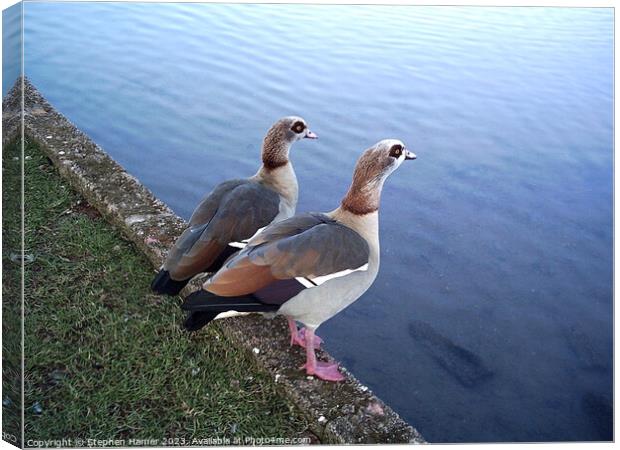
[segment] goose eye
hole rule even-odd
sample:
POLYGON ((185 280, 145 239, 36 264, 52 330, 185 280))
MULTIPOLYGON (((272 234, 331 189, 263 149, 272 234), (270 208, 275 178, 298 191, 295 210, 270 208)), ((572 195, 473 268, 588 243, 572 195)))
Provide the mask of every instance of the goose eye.
POLYGON ((397 158, 401 156, 402 152, 402 145, 398 144, 395 145, 390 148, 390 156, 397 158))
POLYGON ((293 131, 296 133, 300 133, 304 131, 305 127, 305 125, 301 122, 298 121, 293 125, 292 130, 293 131))

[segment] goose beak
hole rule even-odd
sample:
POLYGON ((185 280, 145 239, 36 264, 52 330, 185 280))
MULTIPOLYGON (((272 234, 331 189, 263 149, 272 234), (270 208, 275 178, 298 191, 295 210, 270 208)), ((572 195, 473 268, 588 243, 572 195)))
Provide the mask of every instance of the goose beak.
POLYGON ((318 136, 313 132, 308 129, 304 138, 313 139, 318 139, 318 136))
POLYGON ((405 160, 413 160, 417 158, 417 157, 414 153, 410 151, 405 149, 405 160))

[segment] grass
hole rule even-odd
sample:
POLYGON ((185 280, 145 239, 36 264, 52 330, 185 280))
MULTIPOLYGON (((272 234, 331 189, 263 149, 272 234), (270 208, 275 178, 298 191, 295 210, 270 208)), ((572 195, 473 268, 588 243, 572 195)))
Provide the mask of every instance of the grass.
POLYGON ((21 382, 22 378, 21 363, 22 346, 21 341, 21 265, 10 260, 18 254, 21 248, 21 206, 20 147, 13 146, 9 149, 5 146, 3 150, 2 229, 3 250, 2 279, 2 318, 3 398, 3 409, 2 422, 4 439, 17 444, 21 439, 22 424, 21 419, 21 382))
MULTIPOLYGON (((72 445, 79 445, 78 439, 124 439, 123 445, 129 445, 128 439, 156 439, 161 446, 163 439, 171 439, 168 444, 200 444, 193 439, 217 438, 244 439, 248 437, 308 437, 307 425, 276 389, 272 380, 258 370, 249 354, 233 347, 214 325, 195 335, 190 335, 180 329, 182 318, 176 299, 151 295, 149 285, 154 273, 148 262, 61 179, 49 161, 33 143, 27 141, 25 151, 26 253, 34 255, 34 261, 25 266, 25 441, 73 438, 72 445)), ((19 162, 12 159, 19 154, 19 146, 13 143, 3 154, 6 179, 19 169, 19 162)), ((4 206, 15 209, 20 205, 18 195, 5 187, 4 206)), ((15 284, 5 283, 2 289, 15 297, 15 284)), ((8 262, 6 253, 3 264, 15 272, 20 266, 8 262)), ((10 238, 5 241, 5 248, 12 248, 14 241, 10 238)), ((11 229, 15 216, 3 225, 11 229)))

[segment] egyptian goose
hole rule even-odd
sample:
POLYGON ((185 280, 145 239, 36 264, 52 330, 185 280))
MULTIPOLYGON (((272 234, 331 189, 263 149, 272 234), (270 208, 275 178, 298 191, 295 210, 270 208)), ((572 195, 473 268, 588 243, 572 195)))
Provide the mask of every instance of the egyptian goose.
POLYGON ((255 312, 282 315, 288 318, 291 334, 291 342, 305 347, 307 359, 305 365, 306 373, 332 382, 344 379, 336 364, 316 361, 315 349, 321 343, 314 332, 320 325, 357 300, 373 283, 379 270, 380 250, 378 229, 380 196, 385 179, 404 161, 417 158, 400 140, 388 139, 379 142, 363 153, 357 162, 351 186, 337 209, 327 213, 312 213, 300 214, 267 227, 251 239, 240 252, 228 260, 222 268, 203 284, 203 289, 185 298, 182 308, 193 314, 199 313, 212 319, 229 311, 241 313, 255 312), (296 320, 306 326, 301 334, 297 329, 296 320))
POLYGON ((171 248, 161 269, 151 284, 152 290, 160 294, 177 295, 192 277, 202 272, 214 272, 220 268, 224 261, 240 248, 228 246, 230 242, 239 241, 250 238, 260 229, 269 224, 294 216, 298 195, 298 185, 295 173, 289 158, 289 151, 292 144, 303 138, 316 139, 317 135, 310 131, 304 119, 294 116, 279 119, 269 130, 264 139, 262 146, 262 164, 256 174, 250 178, 229 180, 220 184, 200 202, 190 218, 189 225, 171 248))

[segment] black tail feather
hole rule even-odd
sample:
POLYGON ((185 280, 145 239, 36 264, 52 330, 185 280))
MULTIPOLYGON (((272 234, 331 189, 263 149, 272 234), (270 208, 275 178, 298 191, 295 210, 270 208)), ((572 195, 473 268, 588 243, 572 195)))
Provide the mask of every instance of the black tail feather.
POLYGON ((191 294, 185 298, 181 308, 187 311, 216 311, 223 312, 227 311, 250 312, 261 312, 276 311, 281 305, 275 305, 262 303, 252 295, 233 297, 222 297, 204 290, 200 290, 191 294))
POLYGON ((240 249, 231 245, 227 245, 213 263, 202 272, 207 272, 212 273, 216 272, 222 267, 229 257, 237 253, 240 249))
MULTIPOLYGON (((168 271, 162 269, 151 283, 151 289, 158 294, 164 294, 173 296, 178 294, 188 283, 192 277, 179 281, 171 279, 168 271)), ((227 245, 217 258, 210 266, 200 272, 212 273, 216 272, 221 268, 228 258, 239 251, 239 248, 227 245)))
POLYGON ((185 280, 179 281, 171 279, 168 271, 162 269, 154 279, 151 284, 151 289, 155 292, 159 294, 164 294, 173 296, 178 295, 181 290, 187 285, 191 278, 185 280))
POLYGON ((278 310, 281 305, 264 304, 251 295, 236 297, 221 297, 204 290, 200 290, 193 293, 185 298, 181 308, 189 312, 188 316, 184 323, 184 328, 190 331, 195 331, 205 326, 219 314, 223 312, 231 311, 244 312, 273 312, 278 310))
POLYGON ((217 316, 219 312, 192 311, 191 311, 190 311, 187 316, 183 324, 183 328, 184 328, 188 331, 197 331, 205 326, 217 316))

